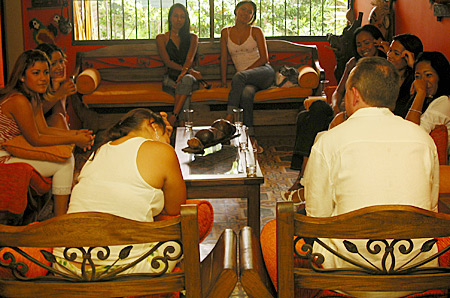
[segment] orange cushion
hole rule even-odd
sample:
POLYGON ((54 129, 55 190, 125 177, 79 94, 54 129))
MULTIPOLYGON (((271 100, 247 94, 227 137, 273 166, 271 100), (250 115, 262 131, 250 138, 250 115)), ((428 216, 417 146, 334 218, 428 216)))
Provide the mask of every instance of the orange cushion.
POLYGON ((28 159, 61 162, 65 161, 72 156, 74 145, 64 145, 42 146, 34 146, 30 145, 26 139, 21 135, 7 141, 2 144, 3 148, 11 154, 16 157, 28 159))
POLYGON ((228 96, 230 89, 231 88, 212 88, 210 89, 202 89, 194 91, 192 95, 191 100, 193 102, 227 102, 228 100, 228 96))
POLYGON ((256 93, 254 101, 255 103, 262 102, 266 102, 287 99, 298 99, 307 97, 312 95, 312 89, 308 88, 298 87, 291 87, 289 88, 272 88, 260 91, 256 93))
MULTIPOLYGON (((199 235, 199 242, 203 241, 209 234, 212 229, 214 221, 214 211, 212 206, 210 202, 205 200, 186 200, 186 204, 193 204, 197 205, 198 209, 198 213, 199 235)), ((159 221, 174 217, 176 216, 173 216, 161 214, 155 217, 155 221, 159 221)))
MULTIPOLYGON (((254 101, 256 103, 275 101, 279 101, 293 99, 297 99, 304 98, 312 94, 312 89, 308 88, 296 87, 292 87, 290 88, 271 88, 257 92, 255 96, 254 101)), ((230 90, 229 88, 214 88, 210 89, 204 89, 198 90, 193 92, 191 100, 193 102, 216 102, 223 103, 228 101, 228 94, 230 90)))
MULTIPOLYGON (((0 250, 0 261, 7 263, 11 263, 11 259, 6 259, 4 254, 8 252, 13 254, 16 262, 21 262, 25 263, 28 267, 28 271, 25 275, 30 278, 30 277, 34 277, 45 276, 49 270, 47 270, 34 263, 10 248, 7 247, 0 250)), ((51 253, 53 252, 53 248, 45 248, 23 247, 19 248, 34 258, 48 266, 52 264, 46 260, 40 251, 41 250, 47 251, 51 253)), ((0 267, 0 278, 14 278, 13 274, 9 268, 0 267)))
POLYGON ((304 100, 303 104, 306 110, 309 110, 309 108, 314 101, 319 100, 327 101, 327 98, 326 98, 319 96, 309 96, 308 98, 304 100))
POLYGON ((156 85, 148 83, 124 83, 104 84, 102 83, 93 93, 84 95, 83 98, 84 103, 88 105, 93 104, 124 104, 145 103, 174 104, 174 97, 167 93, 161 90, 161 84, 156 85))
POLYGON ((298 68, 299 74, 298 79, 298 83, 300 87, 306 88, 310 88, 314 89, 318 87, 319 83, 319 76, 315 69, 311 66, 307 65, 302 65, 302 66, 298 68))
POLYGON ((100 83, 101 79, 101 78, 100 74, 98 70, 93 68, 90 68, 86 69, 77 77, 76 82, 77 91, 82 94, 89 94, 95 91, 100 83))

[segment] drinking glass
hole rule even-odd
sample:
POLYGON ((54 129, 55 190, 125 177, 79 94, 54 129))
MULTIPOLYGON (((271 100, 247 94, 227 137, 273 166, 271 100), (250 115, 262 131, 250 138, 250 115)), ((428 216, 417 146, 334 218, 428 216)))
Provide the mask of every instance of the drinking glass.
POLYGON ((248 129, 246 126, 242 126, 238 128, 239 130, 240 135, 238 138, 239 142, 239 146, 240 150, 244 151, 248 149, 248 129))
POLYGON ((246 158, 246 172, 248 177, 255 177, 257 174, 257 150, 255 149, 251 150, 247 150, 245 154, 246 158))
POLYGON ((241 108, 235 108, 234 110, 233 108, 234 118, 234 123, 236 127, 237 128, 238 128, 242 127, 243 123, 243 109, 241 108))
POLYGON ((192 109, 185 109, 184 111, 184 115, 185 127, 187 131, 191 131, 193 126, 193 118, 194 110, 192 109))

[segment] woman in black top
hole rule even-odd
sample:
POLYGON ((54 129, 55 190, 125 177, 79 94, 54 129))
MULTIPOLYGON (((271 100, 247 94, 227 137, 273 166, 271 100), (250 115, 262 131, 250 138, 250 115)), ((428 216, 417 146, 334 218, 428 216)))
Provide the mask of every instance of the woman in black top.
POLYGON ((186 99, 191 95, 192 91, 198 89, 198 80, 202 79, 201 73, 193 69, 192 66, 198 45, 198 35, 189 32, 190 26, 190 21, 188 13, 184 5, 177 3, 170 8, 168 17, 169 25, 169 31, 165 33, 159 34, 156 38, 159 54, 167 68, 167 73, 163 81, 163 90, 175 96, 173 113, 168 119, 171 125, 174 125, 183 106, 187 108, 190 103, 186 99))

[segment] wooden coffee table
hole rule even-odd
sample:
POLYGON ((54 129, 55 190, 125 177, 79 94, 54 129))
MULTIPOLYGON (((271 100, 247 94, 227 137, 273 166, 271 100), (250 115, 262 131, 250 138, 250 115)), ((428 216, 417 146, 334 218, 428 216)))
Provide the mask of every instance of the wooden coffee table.
POLYGON ((206 127, 193 127, 193 133, 186 132, 185 127, 178 127, 176 131, 175 150, 179 160, 183 176, 187 189, 187 196, 189 199, 214 198, 247 198, 248 225, 252 227, 254 231, 260 231, 260 185, 264 183, 264 178, 257 162, 257 169, 256 176, 252 177, 247 177, 244 164, 243 168, 243 172, 239 172, 239 162, 242 161, 242 155, 237 147, 237 139, 232 139, 230 145, 223 145, 221 150, 205 156, 182 152, 182 149, 187 147, 187 141, 197 131, 206 127))

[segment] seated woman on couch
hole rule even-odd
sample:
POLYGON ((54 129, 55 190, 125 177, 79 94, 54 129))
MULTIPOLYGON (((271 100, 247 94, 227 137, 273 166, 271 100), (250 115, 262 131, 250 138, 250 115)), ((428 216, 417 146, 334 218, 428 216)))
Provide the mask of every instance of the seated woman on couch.
POLYGON ((44 97, 45 101, 43 103, 43 111, 49 126, 63 128, 67 128, 67 113, 66 109, 67 105, 67 97, 76 93, 77 90, 74 81, 66 78, 66 58, 61 48, 56 45, 47 43, 42 43, 35 48, 42 51, 47 55, 50 60, 50 81, 49 92, 44 97))
MULTIPOLYGON (((33 146, 44 146, 68 144, 74 144, 84 149, 89 149, 93 141, 92 131, 84 130, 67 130, 48 126, 43 113, 43 94, 47 92, 50 80, 49 74, 50 62, 45 54, 39 50, 29 50, 22 53, 17 60, 9 79, 4 89, 0 90, 0 146, 5 142, 21 134, 33 146)), ((13 163, 22 162, 32 165, 43 177, 52 177, 52 192, 54 196, 54 215, 61 215, 66 213, 68 200, 71 192, 74 167, 74 160, 73 156, 64 162, 58 162, 27 159, 11 156, 7 151, 0 149, 0 163, 13 163)))
MULTIPOLYGON (((180 213, 180 206, 186 202, 186 188, 175 151, 170 145, 170 132, 166 128, 166 124, 163 117, 147 109, 140 108, 132 110, 126 114, 114 125, 107 130, 103 142, 101 142, 83 167, 71 196, 68 213, 85 212, 103 212, 139 221, 154 222, 154 217, 162 212, 169 215, 176 215, 180 213)), ((150 256, 126 273, 139 272, 153 272, 150 256)), ((135 259, 150 248, 150 244, 134 245, 130 258, 135 259)), ((118 255, 121 247, 115 247, 110 253, 118 255)), ((62 250, 55 249, 54 254, 62 258, 62 250)), ((102 264, 101 260, 94 259, 96 264, 102 264)), ((122 260, 115 265, 125 265, 122 260)), ((76 268, 79 264, 75 261, 72 265, 76 268)), ((104 265, 110 264, 111 257, 104 265)), ((170 269, 176 264, 171 262, 170 269)))
POLYGON ((261 28, 252 25, 256 19, 256 4, 251 1, 241 1, 236 6, 234 13, 236 17, 234 26, 222 28, 220 41, 221 45, 221 79, 222 87, 227 87, 226 79, 228 59, 228 55, 230 55, 237 72, 232 78, 231 87, 228 98, 226 119, 232 121, 233 119, 233 109, 238 108, 243 108, 243 123, 249 128, 248 132, 255 148, 262 153, 262 148, 257 145, 254 135, 253 124, 253 102, 255 94, 257 91, 266 89, 272 85, 275 77, 274 69, 270 66, 267 46, 265 38, 261 28))
POLYGON ((168 119, 172 127, 177 120, 181 109, 189 107, 189 101, 186 101, 193 91, 199 89, 198 80, 202 79, 201 73, 193 69, 192 66, 197 50, 198 44, 198 37, 195 33, 190 33, 190 21, 188 13, 184 5, 177 3, 170 8, 168 16, 169 31, 165 33, 157 35, 156 40, 159 54, 167 68, 167 73, 163 81, 163 90, 175 96, 173 113, 168 119))
POLYGON ((446 125, 449 133, 449 142, 450 140, 450 64, 446 57, 440 52, 423 52, 417 58, 414 64, 414 68, 415 80, 412 85, 411 89, 414 94, 406 119, 418 124, 429 134, 437 125, 446 125))

